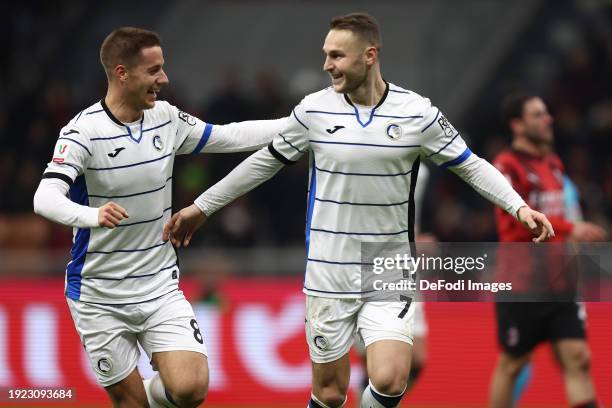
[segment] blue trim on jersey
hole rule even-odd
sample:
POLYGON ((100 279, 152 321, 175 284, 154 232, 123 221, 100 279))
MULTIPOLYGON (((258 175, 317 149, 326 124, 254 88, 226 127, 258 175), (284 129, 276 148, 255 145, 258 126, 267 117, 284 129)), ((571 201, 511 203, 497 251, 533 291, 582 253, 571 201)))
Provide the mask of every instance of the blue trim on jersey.
POLYGON ((127 276, 123 278, 117 278, 95 277, 85 277, 82 279, 93 280, 100 280, 117 281, 121 281, 127 279, 135 279, 153 276, 165 270, 173 268, 177 266, 177 263, 172 264, 172 265, 162 268, 156 272, 148 274, 142 275, 131 276, 127 276))
POLYGON ((428 158, 429 158, 437 154, 438 154, 451 144, 459 135, 459 133, 458 133, 454 135, 453 138, 437 151, 426 156, 428 158))
POLYGON ((429 127, 435 123, 438 118, 440 114, 440 110, 438 109, 437 113, 433 121, 427 125, 424 129, 421 130, 421 133, 425 132, 429 127))
POLYGON ((300 120, 295 112, 295 110, 294 108, 292 112, 298 122, 307 130, 309 130, 309 128, 300 120))
POLYGON ((453 166, 455 166, 464 162, 472 153, 468 146, 457 158, 456 158, 450 161, 446 162, 439 166, 442 168, 447 168, 453 166))
POLYGON ((317 292, 320 293, 339 294, 365 294, 373 292, 375 292, 375 290, 369 291, 359 291, 355 292, 351 291, 342 292, 332 291, 328 291, 312 289, 304 285, 303 288, 309 291, 317 292))
POLYGON ((163 127, 171 123, 173 121, 169 120, 168 121, 164 123, 153 127, 148 129, 142 130, 141 133, 147 132, 153 130, 163 127))
POLYGON ((172 209, 172 207, 167 207, 169 208, 164 209, 162 215, 159 216, 154 219, 146 220, 138 222, 122 224, 117 225, 117 227, 124 227, 136 225, 141 224, 154 222, 159 220, 163 218, 165 212, 172 209))
POLYGON ((101 110, 91 111, 86 113, 86 115, 89 115, 97 113, 102 112, 105 110, 103 109, 99 109, 101 110))
POLYGON ((364 146, 373 147, 396 148, 401 148, 420 147, 420 145, 384 145, 378 144, 360 143, 338 142, 332 141, 328 141, 312 140, 309 142, 313 143, 332 144, 345 145, 364 146))
MULTIPOLYGON (((66 290, 65 293, 70 299, 79 300, 81 293, 81 282, 82 278, 81 274, 86 258, 90 237, 90 228, 79 228, 75 234, 74 241, 71 251, 71 260, 67 266, 66 290)), ((70 199, 77 204, 88 206, 89 204, 85 177, 82 175, 76 178, 69 191, 70 199)))
POLYGON ((92 156, 92 154, 88 148, 84 145, 78 141, 74 139, 66 137, 59 137, 58 140, 68 140, 73 142, 85 149, 90 156, 92 156))
POLYGON ((300 153, 303 153, 303 151, 298 148, 292 144, 292 143, 287 140, 286 139, 281 133, 278 133, 279 137, 280 135, 281 137, 285 143, 286 143, 291 147, 300 153))
POLYGON ((374 173, 355 173, 335 171, 325 169, 317 167, 316 169, 320 171, 328 173, 335 174, 354 176, 359 176, 382 177, 389 177, 402 176, 410 174, 413 170, 409 170, 405 172, 399 173, 382 174, 374 173))
POLYGON ((139 143, 141 140, 143 136, 143 130, 142 128, 144 120, 144 112, 140 122, 140 135, 138 139, 134 138, 131 131, 130 127, 124 124, 125 127, 128 132, 130 138, 136 142, 139 143))
POLYGON ((373 263, 352 262, 346 262, 332 261, 320 260, 322 259, 307 258, 308 261, 312 261, 313 262, 330 264, 339 265, 373 265, 373 263))
POLYGON ((408 91, 394 90, 390 89, 389 92, 399 93, 404 94, 410 94, 413 92, 408 91))
POLYGON ((75 125, 76 123, 79 119, 81 116, 83 112, 83 109, 77 116, 75 120, 75 125))
POLYGON ((362 127, 363 128, 367 127, 372 121, 374 116, 375 108, 374 108, 370 111, 370 115, 368 120, 365 124, 361 121, 359 113, 359 111, 356 106, 353 105, 353 106, 355 113, 356 118, 358 122, 362 127))
POLYGON ((109 196, 90 194, 89 195, 90 198, 126 198, 135 196, 148 194, 162 190, 167 186, 168 181, 169 181, 174 177, 170 177, 166 179, 166 183, 162 186, 158 188, 152 190, 124 195, 119 195, 109 196))
POLYGON ((397 235, 402 234, 408 232, 408 229, 396 232, 387 233, 367 232, 355 232, 335 231, 316 228, 310 228, 310 231, 314 231, 334 234, 339 235, 367 235, 380 236, 397 235))
POLYGON ((313 153, 313 158, 311 172, 310 181, 310 185, 308 197, 307 213, 306 228, 306 236, 305 240, 306 246, 306 255, 308 256, 309 251, 310 237, 311 225, 313 213, 313 209, 315 204, 316 188, 316 167, 315 162, 314 155, 313 153))
POLYGON ((119 169, 124 168, 133 167, 165 159, 166 158, 173 155, 175 153, 170 153, 165 155, 158 158, 141 162, 125 165, 111 167, 99 168, 90 168, 89 166, 88 170, 102 171, 109 170, 119 169))
POLYGON ((360 203, 344 201, 337 201, 326 199, 315 198, 316 201, 333 203, 341 205, 364 206, 386 207, 402 205, 406 204, 410 201, 408 200, 397 203, 382 204, 380 203, 360 203))
POLYGON ((204 147, 209 139, 210 136, 212 131, 213 125, 206 123, 202 136, 200 140, 195 148, 192 153, 193 154, 201 153, 200 152, 204 147))
POLYGON ((171 241, 166 241, 161 243, 150 247, 145 248, 133 249, 120 249, 112 251, 90 251, 86 253, 88 254, 104 254, 104 255, 116 253, 125 253, 138 252, 142 252, 157 248, 166 244, 171 241))

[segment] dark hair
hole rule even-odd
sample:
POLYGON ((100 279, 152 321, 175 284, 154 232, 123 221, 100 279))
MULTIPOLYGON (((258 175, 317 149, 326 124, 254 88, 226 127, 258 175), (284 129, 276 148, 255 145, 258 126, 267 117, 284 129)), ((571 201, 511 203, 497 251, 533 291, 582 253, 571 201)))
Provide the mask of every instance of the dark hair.
POLYGON ((524 112, 524 108, 527 101, 537 97, 536 95, 522 91, 517 91, 510 94, 503 99, 501 106, 501 112, 503 123, 507 126, 509 126, 510 121, 514 119, 518 119, 522 118, 524 112))
POLYGON ((108 35, 103 42, 100 49, 100 60, 109 78, 111 77, 111 73, 116 66, 121 64, 130 67, 136 63, 142 49, 161 45, 161 41, 157 33, 143 29, 131 27, 122 27, 115 30, 108 35))
POLYGON ((374 17, 366 13, 352 13, 347 15, 336 17, 330 21, 330 29, 343 30, 348 30, 359 36, 369 44, 379 49, 382 47, 382 40, 378 24, 374 17))

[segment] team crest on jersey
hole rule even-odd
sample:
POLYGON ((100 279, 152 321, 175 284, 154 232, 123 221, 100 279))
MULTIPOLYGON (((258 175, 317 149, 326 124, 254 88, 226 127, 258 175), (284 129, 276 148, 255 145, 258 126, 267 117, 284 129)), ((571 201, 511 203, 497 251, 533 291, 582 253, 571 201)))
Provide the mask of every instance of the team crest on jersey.
POLYGON ((401 138, 402 134, 403 134, 402 129, 399 125, 392 123, 386 126, 386 134, 390 139, 395 140, 401 138))
POLYGON ((54 156, 52 160, 55 163, 63 163, 70 147, 66 144, 59 144, 56 150, 56 154, 54 156))
POLYGON ((196 122, 195 118, 185 112, 181 111, 179 111, 178 114, 179 119, 183 120, 186 123, 191 126, 195 126, 196 122))
POLYGON ((454 135, 457 132, 454 128, 446 118, 442 115, 441 114, 437 122, 445 134, 445 135, 449 137, 454 135))
POLYGON ((160 136, 159 135, 155 135, 152 140, 153 145, 158 151, 163 149, 163 144, 160 136))
POLYGON ((103 374, 107 374, 111 371, 113 366, 112 363, 111 359, 107 357, 102 357, 104 358, 100 358, 97 362, 96 367, 99 372, 103 374))
POLYGON ((327 349, 329 344, 327 339, 324 336, 318 335, 313 338, 315 346, 321 350, 323 350, 327 349))

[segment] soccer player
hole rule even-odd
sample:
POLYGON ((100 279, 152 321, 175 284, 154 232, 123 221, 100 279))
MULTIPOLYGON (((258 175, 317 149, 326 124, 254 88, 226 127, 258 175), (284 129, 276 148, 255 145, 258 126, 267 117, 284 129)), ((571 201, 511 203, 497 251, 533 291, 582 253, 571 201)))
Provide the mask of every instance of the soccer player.
MULTIPOLYGON (((492 408, 512 407, 512 390, 523 367, 529 363, 534 348, 542 341, 551 341, 564 375, 567 397, 572 407, 592 408, 597 407, 596 396, 590 373, 590 352, 585 339, 585 306, 574 302, 542 303, 501 303, 496 303, 499 342, 503 350, 499 358, 492 380, 490 400, 492 408)), ((566 179, 563 166, 558 156, 552 152, 553 134, 553 119, 541 97, 524 93, 508 95, 503 104, 503 115, 512 135, 512 147, 498 155, 494 163, 523 197, 529 197, 528 202, 532 207, 547 214, 556 233, 553 242, 574 241, 599 241, 605 238, 605 231, 593 223, 568 220, 568 202, 565 198, 564 186, 566 179)), ((530 237, 514 218, 496 209, 497 228, 500 242, 528 242, 530 237)))
POLYGON ((225 178, 196 199, 195 203, 175 214, 164 228, 164 236, 177 245, 188 244, 194 231, 212 213, 271 177, 285 165, 291 165, 309 151, 310 171, 306 226, 307 263, 304 290, 306 297, 306 335, 313 367, 313 380, 310 407, 341 407, 345 403, 349 379, 349 349, 353 341, 353 333, 357 330, 365 342, 370 383, 362 394, 361 407, 394 407, 399 404, 407 384, 410 366, 414 304, 407 308, 404 302, 363 302, 361 285, 361 244, 368 241, 389 242, 414 242, 414 193, 421 157, 452 170, 488 198, 528 225, 541 241, 554 233, 544 215, 530 209, 495 167, 472 153, 458 133, 439 110, 424 97, 383 80, 380 70, 379 55, 381 41, 377 22, 368 14, 356 13, 332 19, 323 47, 325 58, 323 69, 331 76, 332 86, 307 96, 295 108, 286 126, 269 145, 244 161, 225 178))
POLYGON ((34 198, 35 212, 51 220, 74 228, 72 259, 67 266, 66 297, 75 325, 99 383, 105 387, 115 407, 146 407, 168 406, 191 407, 199 405, 205 399, 208 383, 208 371, 205 345, 192 308, 178 288, 179 271, 176 253, 171 243, 161 240, 163 223, 170 218, 172 169, 176 155, 206 152, 232 152, 258 149, 266 145, 281 128, 285 120, 246 122, 221 126, 206 123, 157 98, 159 92, 168 82, 160 40, 155 32, 123 26, 109 34, 100 48, 100 58, 108 79, 108 90, 104 98, 79 113, 61 130, 52 159, 45 171, 34 198), (138 342, 144 348, 159 373, 145 383, 146 391, 136 366, 139 357, 138 342))

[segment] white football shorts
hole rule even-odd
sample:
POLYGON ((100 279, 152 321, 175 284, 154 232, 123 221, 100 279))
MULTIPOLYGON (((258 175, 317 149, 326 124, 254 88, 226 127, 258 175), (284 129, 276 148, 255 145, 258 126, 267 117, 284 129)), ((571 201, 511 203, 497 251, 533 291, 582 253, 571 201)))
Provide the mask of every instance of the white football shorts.
POLYGON ((158 298, 141 303, 121 305, 106 305, 89 303, 67 299, 69 308, 79 336, 86 351, 99 384, 106 387, 116 383, 127 377, 137 365, 140 355, 137 343, 141 345, 150 359, 155 352, 174 351, 179 350, 199 352, 206 355, 207 351, 191 305, 179 289, 158 298))
POLYGON ((366 347, 379 340, 398 340, 413 345, 413 327, 415 304, 411 304, 407 312, 403 313, 406 302, 365 302, 360 299, 346 299, 319 297, 306 295, 306 334, 311 360, 316 363, 325 363, 337 360, 348 352, 353 343, 356 332, 362 337, 366 347))

